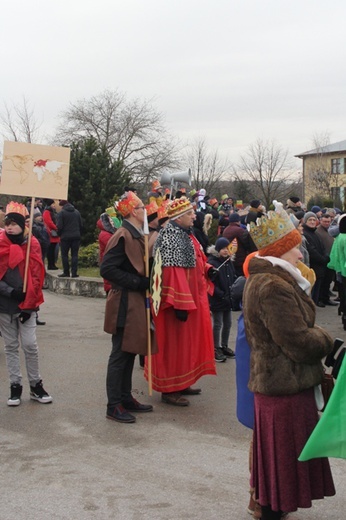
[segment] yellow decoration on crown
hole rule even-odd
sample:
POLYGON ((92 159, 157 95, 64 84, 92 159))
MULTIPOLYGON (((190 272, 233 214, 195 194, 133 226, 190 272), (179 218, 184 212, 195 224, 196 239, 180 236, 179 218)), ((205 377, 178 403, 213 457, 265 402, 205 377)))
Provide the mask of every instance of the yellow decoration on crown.
POLYGON ((167 207, 167 216, 172 219, 178 217, 179 215, 184 213, 192 209, 193 209, 193 207, 189 199, 183 196, 183 197, 170 201, 167 207))
POLYGON ((248 225, 248 229, 253 240, 258 250, 260 250, 272 244, 282 238, 295 229, 295 227, 287 213, 283 210, 280 214, 274 211, 269 211, 267 215, 257 219, 256 224, 252 222, 248 225))
POLYGON ((17 213, 21 215, 25 218, 29 215, 28 211, 25 205, 22 204, 14 201, 12 201, 8 203, 6 207, 6 215, 12 213, 17 213))

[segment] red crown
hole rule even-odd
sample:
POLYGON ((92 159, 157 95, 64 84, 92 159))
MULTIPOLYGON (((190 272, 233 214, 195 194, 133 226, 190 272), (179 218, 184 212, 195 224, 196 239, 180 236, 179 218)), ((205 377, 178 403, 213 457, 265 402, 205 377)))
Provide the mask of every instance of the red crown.
POLYGON ((142 201, 131 191, 129 191, 127 197, 123 199, 120 200, 117 207, 117 211, 124 217, 125 217, 131 213, 133 209, 134 209, 138 206, 142 206, 142 201))
POLYGON ((149 216, 153 214, 158 212, 158 206, 156 202, 154 201, 151 202, 151 203, 145 206, 147 214, 147 216, 149 216))

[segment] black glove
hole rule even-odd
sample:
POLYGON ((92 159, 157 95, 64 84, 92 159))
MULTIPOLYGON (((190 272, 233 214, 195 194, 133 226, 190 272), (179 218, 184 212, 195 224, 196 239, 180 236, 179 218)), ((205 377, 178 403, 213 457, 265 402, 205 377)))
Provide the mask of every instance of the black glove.
POLYGON ((22 302, 25 300, 26 294, 26 293, 19 289, 13 289, 10 296, 15 300, 18 302, 22 302))
POLYGON ((208 271, 208 278, 212 281, 214 281, 218 276, 219 272, 218 270, 214 268, 210 268, 208 271))
POLYGON ((188 317, 188 311, 186 310, 182 310, 174 309, 176 318, 180 321, 185 322, 187 321, 188 317))
POLYGON ((143 291, 149 289, 150 284, 150 280, 149 277, 142 276, 141 278, 140 276, 140 281, 138 286, 138 290, 141 291, 143 291))
POLYGON ((30 319, 31 315, 31 313, 23 311, 22 311, 19 316, 19 321, 24 324, 26 321, 30 319))

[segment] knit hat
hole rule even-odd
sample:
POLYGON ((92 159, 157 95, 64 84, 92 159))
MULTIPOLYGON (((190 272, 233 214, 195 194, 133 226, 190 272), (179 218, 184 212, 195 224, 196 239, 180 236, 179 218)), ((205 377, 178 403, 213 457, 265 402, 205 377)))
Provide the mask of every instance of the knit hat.
POLYGON ((233 222, 240 222, 240 217, 238 213, 231 213, 228 218, 228 219, 230 223, 233 222))
POLYGON ((295 204, 299 202, 300 202, 300 198, 298 197, 293 196, 288 199, 295 204))
POLYGON ((219 251, 229 246, 230 242, 229 240, 223 237, 221 237, 217 239, 215 244, 215 248, 217 252, 221 252, 219 251))
POLYGON ((261 205, 261 201, 257 199, 253 199, 255 200, 250 201, 250 205, 251 207, 256 209, 261 205))
POLYGON ((44 199, 45 204, 48 206, 50 206, 55 202, 54 199, 44 199))
POLYGON ((59 206, 63 207, 64 205, 68 204, 68 201, 66 200, 60 200, 59 202, 59 206))
POLYGON ((259 251, 259 256, 272 256, 280 258, 284 254, 300 244, 302 240, 301 235, 292 222, 288 214, 283 209, 283 204, 276 201, 272 201, 276 209, 275 211, 269 211, 267 215, 257 219, 257 223, 251 222, 248 226, 249 231, 252 238, 259 251))
POLYGON ((22 204, 12 201, 7 204, 6 208, 5 217, 5 226, 7 221, 8 222, 12 221, 19 225, 24 232, 25 226, 25 220, 28 215, 27 208, 22 204))
POLYGON ((313 217, 317 220, 318 220, 317 216, 315 215, 317 214, 311 211, 307 211, 309 212, 306 212, 303 218, 303 222, 306 223, 309 218, 313 217))
POLYGON ((321 211, 321 208, 320 207, 315 205, 314 207, 313 205, 310 211, 316 214, 317 213, 321 211))

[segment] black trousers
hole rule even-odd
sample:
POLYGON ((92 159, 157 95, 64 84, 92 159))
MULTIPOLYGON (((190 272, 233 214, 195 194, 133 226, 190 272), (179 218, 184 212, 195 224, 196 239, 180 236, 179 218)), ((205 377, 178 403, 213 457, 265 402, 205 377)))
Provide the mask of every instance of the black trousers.
POLYGON ((132 383, 132 376, 135 358, 135 354, 121 351, 124 329, 118 329, 117 334, 112 336, 112 350, 109 358, 107 371, 106 386, 108 402, 107 406, 112 407, 119 404, 123 401, 127 401, 131 399, 132 383))
POLYGON ((68 257, 69 250, 71 250, 71 266, 72 276, 77 275, 78 265, 78 253, 80 245, 80 239, 61 239, 60 243, 62 264, 63 264, 63 272, 66 274, 70 274, 69 258, 68 257))

